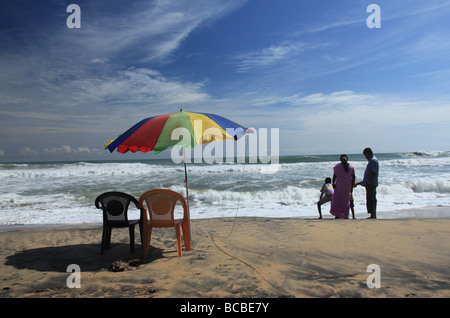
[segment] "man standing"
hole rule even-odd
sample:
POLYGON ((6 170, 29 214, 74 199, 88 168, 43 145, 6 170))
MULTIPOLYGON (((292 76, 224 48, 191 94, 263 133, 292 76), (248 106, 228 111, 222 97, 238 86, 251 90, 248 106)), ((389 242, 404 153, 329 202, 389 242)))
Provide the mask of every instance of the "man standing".
POLYGON ((376 207, 377 203, 376 194, 376 188, 378 185, 378 180, 379 166, 377 158, 373 154, 371 148, 366 148, 363 152, 364 156, 368 161, 365 171, 363 181, 356 183, 356 185, 360 185, 366 187, 366 201, 367 211, 370 215, 370 218, 376 219, 376 207))

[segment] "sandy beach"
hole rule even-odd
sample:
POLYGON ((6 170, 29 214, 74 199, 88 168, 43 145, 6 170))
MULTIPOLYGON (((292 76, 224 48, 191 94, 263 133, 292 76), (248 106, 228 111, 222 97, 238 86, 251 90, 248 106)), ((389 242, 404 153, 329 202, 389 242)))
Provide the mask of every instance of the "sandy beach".
POLYGON ((183 249, 183 257, 177 258, 174 229, 154 229, 149 257, 143 259, 139 242, 136 238, 136 252, 130 255, 127 229, 114 229, 112 235, 112 246, 103 256, 100 252, 101 225, 89 226, 35 228, 0 232, 0 298, 76 298, 123 297, 141 298, 274 298, 285 297, 308 298, 339 298, 358 297, 369 298, 450 297, 450 218, 415 218, 405 219, 349 220, 289 218, 238 218, 197 219, 192 221, 192 251, 188 252, 183 249), (67 282, 70 275, 66 270, 71 263, 80 266, 79 288, 69 288, 67 282), (374 272, 366 270, 373 263, 380 268, 379 288, 368 288, 367 280, 374 272))

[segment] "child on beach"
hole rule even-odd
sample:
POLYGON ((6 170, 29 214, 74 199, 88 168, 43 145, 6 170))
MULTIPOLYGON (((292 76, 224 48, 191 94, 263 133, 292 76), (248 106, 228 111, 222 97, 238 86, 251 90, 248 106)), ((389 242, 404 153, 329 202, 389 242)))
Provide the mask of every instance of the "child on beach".
POLYGON ((327 177, 320 191, 321 193, 319 200, 317 203, 318 210, 319 214, 319 219, 322 219, 321 209, 321 205, 322 205, 327 202, 331 201, 332 196, 334 192, 333 186, 332 186, 331 182, 331 178, 327 177))
POLYGON ((355 219, 354 204, 353 192, 352 194, 351 192, 350 203, 350 207, 352 214, 352 218, 355 219))

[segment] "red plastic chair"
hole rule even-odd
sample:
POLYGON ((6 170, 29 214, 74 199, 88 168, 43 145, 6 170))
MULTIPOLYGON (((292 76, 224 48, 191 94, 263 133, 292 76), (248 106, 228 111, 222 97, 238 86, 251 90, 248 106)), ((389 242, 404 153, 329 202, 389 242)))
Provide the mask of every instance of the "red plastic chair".
POLYGON ((143 211, 143 254, 144 258, 147 256, 150 245, 152 230, 153 228, 162 227, 175 227, 177 245, 177 251, 178 257, 182 257, 181 246, 181 229, 183 235, 185 250, 190 251, 191 249, 190 234, 190 228, 187 204, 183 196, 176 192, 164 189, 157 189, 148 191, 142 195, 139 200, 139 206, 143 211), (174 213, 175 207, 178 201, 180 201, 183 208, 183 219, 174 219, 174 213))

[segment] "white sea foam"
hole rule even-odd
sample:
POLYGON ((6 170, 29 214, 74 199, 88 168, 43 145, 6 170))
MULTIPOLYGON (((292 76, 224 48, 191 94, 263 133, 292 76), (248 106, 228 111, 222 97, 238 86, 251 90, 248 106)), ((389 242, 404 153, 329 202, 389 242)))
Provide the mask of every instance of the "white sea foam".
MULTIPOLYGON (((17 224, 102 223, 101 212, 94 207, 94 201, 97 195, 112 190, 127 192, 138 198, 143 192, 155 188, 167 188, 185 194, 183 164, 176 165, 169 161, 144 161, 140 162, 92 162, 25 164, 0 164, 0 178, 2 185, 0 192, 0 225, 17 224)), ((302 156, 281 160, 277 174, 261 174, 262 164, 188 164, 189 201, 191 208, 191 218, 230 216, 308 217, 317 215, 316 203, 320 195, 319 190, 325 177, 332 177, 332 170, 340 156, 302 156)), ((450 206, 450 157, 447 152, 431 152, 427 153, 389 154, 378 156, 380 163, 380 174, 378 191, 378 211, 384 211, 431 206, 450 206)), ((357 181, 362 179, 367 162, 362 156, 349 155, 351 164, 355 167, 357 181)), ((357 186, 354 190, 355 207, 356 213, 365 213, 365 189, 357 186)), ((326 214, 330 204, 321 210, 326 214)))

